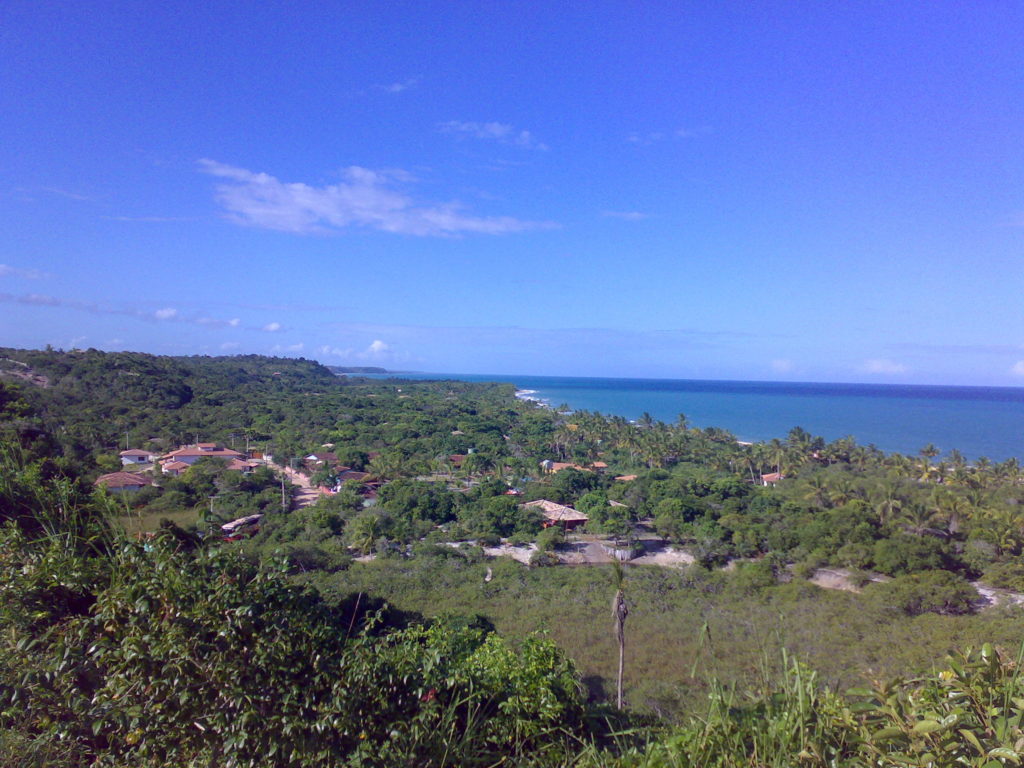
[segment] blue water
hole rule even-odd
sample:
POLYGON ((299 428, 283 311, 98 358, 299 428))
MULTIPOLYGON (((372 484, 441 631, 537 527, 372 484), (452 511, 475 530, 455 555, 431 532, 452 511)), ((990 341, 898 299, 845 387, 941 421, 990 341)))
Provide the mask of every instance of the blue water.
POLYGON ((692 426, 725 428, 741 440, 758 441, 782 438, 796 425, 829 441, 851 435, 861 445, 873 444, 883 450, 916 455, 921 448, 930 442, 945 453, 955 448, 971 460, 983 456, 998 461, 1015 456, 1024 459, 1024 388, 843 384, 561 377, 458 374, 400 374, 404 378, 510 382, 552 406, 567 404, 571 409, 593 411, 635 419, 645 412, 662 421, 673 422, 683 412, 692 426))

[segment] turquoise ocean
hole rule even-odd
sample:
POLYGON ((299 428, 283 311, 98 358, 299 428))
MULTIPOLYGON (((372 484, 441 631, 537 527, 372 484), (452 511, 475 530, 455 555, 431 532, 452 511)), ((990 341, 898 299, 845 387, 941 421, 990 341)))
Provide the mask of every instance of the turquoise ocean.
POLYGON ((495 381, 512 383, 520 390, 546 404, 637 419, 646 412, 656 419, 673 423, 681 412, 693 426, 724 428, 743 441, 762 441, 784 437, 796 425, 829 441, 851 435, 861 445, 873 444, 883 450, 916 455, 929 442, 945 453, 955 448, 971 460, 984 456, 998 462, 1014 456, 1024 460, 1024 388, 767 382, 561 377, 550 376, 404 373, 391 376, 413 379, 450 379, 475 382, 495 381))

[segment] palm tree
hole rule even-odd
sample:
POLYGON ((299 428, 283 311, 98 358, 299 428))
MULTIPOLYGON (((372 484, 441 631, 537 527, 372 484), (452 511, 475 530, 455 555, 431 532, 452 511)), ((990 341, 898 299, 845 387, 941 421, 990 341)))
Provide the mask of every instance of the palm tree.
POLYGON ((830 488, 828 482, 820 474, 816 474, 807 479, 807 490, 804 495, 804 499, 814 506, 821 508, 826 507, 830 498, 830 488))
POLYGON ((624 627, 628 613, 628 609, 624 595, 624 571, 620 562, 617 558, 613 563, 616 590, 612 603, 612 613, 615 635, 619 648, 619 659, 617 677, 617 706, 620 711, 623 707, 623 687, 625 642, 624 627))
POLYGON ((873 508, 878 518, 879 524, 884 527, 902 507, 903 501, 899 494, 897 485, 893 482, 887 482, 880 489, 877 495, 873 500, 873 508))
POLYGON ((902 510, 902 514, 900 520, 906 529, 920 536, 930 529, 935 520, 937 514, 935 509, 925 504, 919 503, 913 503, 902 510))

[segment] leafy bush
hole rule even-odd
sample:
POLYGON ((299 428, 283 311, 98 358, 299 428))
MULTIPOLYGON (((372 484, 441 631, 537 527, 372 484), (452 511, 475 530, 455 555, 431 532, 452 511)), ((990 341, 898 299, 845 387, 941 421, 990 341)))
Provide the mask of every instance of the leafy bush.
POLYGON ((965 614, 973 611, 973 604, 978 598, 978 592, 963 578, 947 571, 930 571, 899 576, 890 581, 870 585, 864 593, 882 605, 887 606, 911 616, 929 612, 947 615, 965 614))
POLYGON ((537 536, 536 542, 538 549, 543 552, 552 552, 560 548, 565 542, 565 536, 561 526, 551 526, 541 531, 537 536))
POLYGON ((6 601, 0 612, 4 640, 0 666, 0 730, 14 728, 40 750, 72 743, 82 760, 127 765, 333 766, 342 763, 367 766, 489 764, 516 754, 563 763, 569 737, 585 733, 581 697, 572 663, 546 638, 530 637, 517 652, 497 636, 470 624, 417 626, 395 632, 373 622, 356 626, 346 612, 329 608, 314 591, 289 585, 279 573, 263 570, 226 549, 185 554, 172 552, 158 539, 147 548, 126 542, 107 566, 116 577, 107 582, 91 571, 80 571, 81 590, 94 593, 95 607, 50 609, 49 632, 41 633, 28 582, 69 581, 76 571, 76 557, 36 557, 25 539, 8 533, 0 568, 6 601))
POLYGON ((531 567, 546 567, 557 566, 560 562, 557 556, 551 552, 538 550, 531 555, 529 563, 531 567))
POLYGON ((996 587, 1017 591, 1024 591, 1024 560, 1014 559, 992 565, 984 571, 983 579, 986 583, 996 587))
POLYGON ((877 570, 887 575, 893 576, 920 571, 940 569, 944 564, 944 547, 940 541, 933 537, 902 534, 892 538, 879 540, 874 547, 873 558, 877 570))

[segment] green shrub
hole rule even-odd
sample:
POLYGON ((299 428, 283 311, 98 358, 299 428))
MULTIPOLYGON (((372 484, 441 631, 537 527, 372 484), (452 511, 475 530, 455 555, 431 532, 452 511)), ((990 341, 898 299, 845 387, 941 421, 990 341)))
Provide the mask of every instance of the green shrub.
POLYGON ((899 576, 888 582, 876 583, 868 587, 864 593, 877 603, 912 616, 928 613, 951 615, 970 613, 973 609, 973 604, 978 598, 978 592, 961 576, 945 571, 930 571, 899 576))
POLYGON ((992 586, 1017 591, 1024 591, 1024 562, 1020 558, 990 565, 985 571, 983 577, 984 582, 992 586))
POLYGON ((531 567, 549 567, 559 565, 560 562, 557 556, 551 552, 537 550, 531 555, 529 563, 531 567))
POLYGON ((543 552, 552 552, 560 548, 565 544, 565 536, 561 526, 552 526, 543 530, 537 535, 536 542, 538 549, 543 552))
POLYGON ((444 622, 394 631, 373 622, 358 625, 346 611, 329 608, 313 590, 289 585, 280 572, 261 569, 229 548, 188 554, 172 552, 158 539, 147 549, 127 542, 106 567, 117 576, 108 582, 81 568, 77 557, 34 556, 23 539, 6 537, 0 562, 0 578, 6 601, 0 609, 0 733, 12 732, 13 744, 27 739, 40 755, 52 747, 71 744, 82 763, 153 767, 170 765, 303 766, 484 765, 522 757, 555 765, 566 761, 570 740, 586 734, 581 695, 572 663, 546 638, 529 637, 516 652, 502 639, 471 622, 444 622), (50 615, 50 632, 41 632, 26 586, 70 581, 76 577, 85 591, 95 590, 95 604, 50 615))

